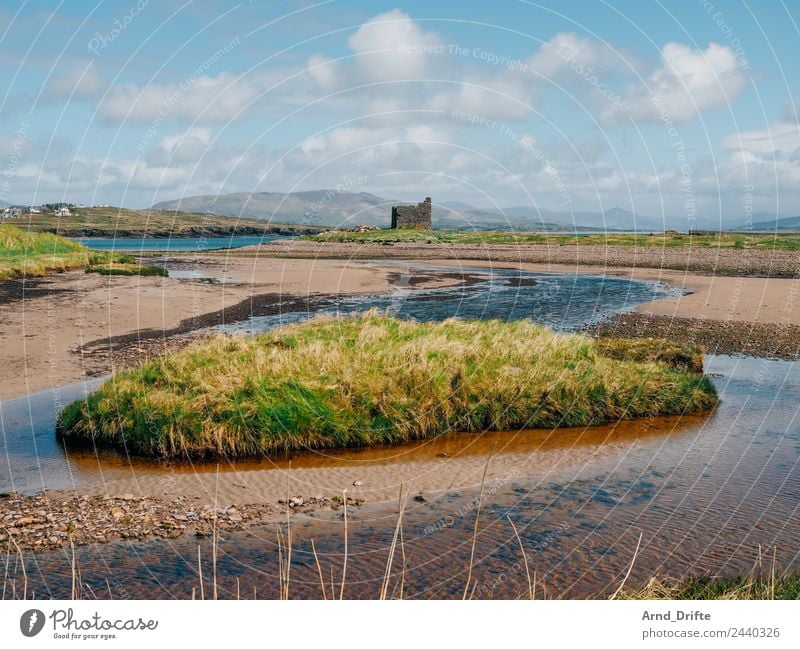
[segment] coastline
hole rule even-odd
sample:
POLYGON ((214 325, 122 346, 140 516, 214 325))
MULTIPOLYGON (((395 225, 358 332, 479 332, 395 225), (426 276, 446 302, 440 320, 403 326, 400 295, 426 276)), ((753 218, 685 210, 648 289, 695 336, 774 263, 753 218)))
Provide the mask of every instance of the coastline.
POLYGON ((216 281, 180 278, 101 276, 74 270, 41 278, 0 282, 0 339, 22 341, 19 345, 7 345, 0 349, 0 364, 6 369, 0 378, 0 400, 22 396, 108 374, 118 365, 140 360, 187 342, 186 335, 201 335, 215 325, 237 323, 253 316, 308 310, 319 303, 344 296, 388 293, 402 281, 402 289, 417 289, 460 285, 469 279, 455 273, 444 277, 419 272, 410 278, 401 278, 397 270, 387 266, 358 264, 334 260, 292 260, 239 258, 228 252, 228 258, 172 255, 168 262, 200 268, 216 281))
MULTIPOLYGON (((22 353, 30 354, 32 342, 38 342, 47 359, 53 307, 75 309, 60 316, 61 325, 68 326, 79 311, 83 323, 58 341, 81 340, 81 346, 59 348, 56 367, 77 372, 51 373, 46 376, 53 386, 71 382, 53 377, 73 375, 75 381, 117 364, 146 357, 185 340, 221 320, 229 323, 237 313, 247 318, 260 303, 263 309, 309 309, 314 301, 338 295, 383 293, 397 285, 397 269, 386 265, 328 259, 292 259, 239 257, 239 250, 223 259, 214 254, 184 259, 242 283, 210 284, 163 278, 99 278, 71 272, 31 282, 17 295, 7 282, 1 308, 5 311, 0 327, 10 340, 9 315, 16 304, 23 304, 22 325, 31 329, 22 353), (114 323, 94 323, 95 318, 112 313, 108 305, 133 293, 136 303, 121 308, 114 323), (203 308, 187 323, 186 312, 199 305, 203 308)), ((329 509, 333 498, 345 492, 365 503, 385 503, 396 499, 400 490, 420 496, 476 486, 491 455, 493 476, 580 465, 587 457, 574 449, 589 440, 592 455, 615 452, 623 441, 681 428, 681 421, 623 422, 614 426, 560 431, 555 441, 548 431, 472 435, 474 440, 454 442, 446 451, 436 442, 329 453, 223 466, 220 472, 202 464, 169 470, 153 465, 131 466, 131 477, 116 477, 64 491, 48 492, 45 497, 57 503, 88 497, 118 506, 117 500, 131 495, 173 510, 179 499, 192 498, 204 506, 239 507, 258 504, 260 514, 285 516, 285 510, 276 504, 288 494, 303 499, 306 514, 329 509), (452 451, 464 445, 473 452, 452 451)), ((642 317, 672 323, 676 337, 687 330, 684 323, 692 319, 720 330, 722 323, 736 332, 758 325, 774 338, 775 327, 797 328, 793 307, 798 280, 778 278, 714 276, 696 272, 617 266, 441 259, 442 250, 424 262, 455 269, 449 275, 419 273, 402 284, 403 289, 458 285, 468 281, 467 268, 517 268, 537 272, 598 274, 669 283, 686 291, 684 295, 641 305, 635 313, 619 316, 594 332, 600 335, 652 335, 637 326, 642 317), (625 321, 627 330, 614 325, 625 321)), ((5 350, 4 363, 13 365, 15 350, 5 350)), ((37 367, 24 354, 25 372, 37 367)), ((18 377, 2 387, 19 386, 18 377)), ((253 515, 253 524, 270 519, 253 515)))

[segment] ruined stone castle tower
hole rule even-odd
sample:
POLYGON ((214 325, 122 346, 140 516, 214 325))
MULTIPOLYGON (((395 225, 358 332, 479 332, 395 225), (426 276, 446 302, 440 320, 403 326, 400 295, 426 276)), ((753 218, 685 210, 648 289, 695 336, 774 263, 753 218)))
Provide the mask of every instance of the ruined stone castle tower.
POLYGON ((431 198, 427 197, 424 201, 415 206, 396 206, 392 207, 391 222, 391 228, 422 229, 432 229, 432 209, 431 198))

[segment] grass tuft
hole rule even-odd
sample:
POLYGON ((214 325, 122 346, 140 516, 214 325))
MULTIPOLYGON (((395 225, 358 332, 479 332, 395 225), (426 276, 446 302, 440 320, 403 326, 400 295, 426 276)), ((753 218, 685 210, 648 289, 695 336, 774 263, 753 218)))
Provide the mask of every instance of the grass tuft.
POLYGON ((390 245, 398 243, 424 243, 486 245, 492 244, 505 245, 519 245, 542 244, 557 246, 614 246, 682 248, 686 247, 724 249, 800 250, 800 235, 780 233, 716 233, 693 235, 670 232, 647 234, 624 233, 611 231, 600 234, 577 234, 551 232, 448 230, 380 229, 361 232, 345 230, 327 232, 303 237, 318 241, 345 243, 369 243, 390 245))
POLYGON ((452 319, 437 323, 406 322, 373 311, 347 318, 322 317, 253 337, 213 337, 116 375, 88 399, 69 406, 60 414, 58 430, 63 440, 119 448, 144 456, 254 456, 285 451, 385 444, 431 437, 450 431, 472 431, 591 425, 621 419, 710 411, 718 401, 714 386, 707 377, 663 362, 612 358, 598 351, 598 342, 581 335, 562 335, 528 321, 464 321, 452 319))
POLYGON ((96 273, 103 275, 136 276, 159 276, 166 277, 170 274, 164 267, 158 266, 142 265, 135 263, 118 263, 110 262, 93 265, 87 268, 87 272, 96 273))
POLYGON ((27 232, 17 227, 4 224, 0 226, 0 280, 21 277, 41 277, 52 273, 91 267, 111 263, 132 262, 133 259, 116 254, 93 251, 78 243, 53 234, 27 232))
POLYGON ((734 577, 692 577, 677 581, 665 580, 653 578, 643 588, 625 591, 617 598, 622 599, 661 600, 793 600, 800 599, 800 574, 792 573, 782 576, 767 576, 755 577, 751 575, 742 575, 734 577))

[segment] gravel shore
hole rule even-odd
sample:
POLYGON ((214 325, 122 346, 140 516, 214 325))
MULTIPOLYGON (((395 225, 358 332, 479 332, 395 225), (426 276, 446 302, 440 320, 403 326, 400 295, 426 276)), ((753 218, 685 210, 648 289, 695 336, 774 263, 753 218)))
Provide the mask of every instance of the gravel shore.
POLYGON ((645 337, 664 338, 702 346, 709 354, 742 354, 773 359, 796 360, 800 355, 800 326, 788 324, 709 320, 637 313, 619 315, 592 327, 590 333, 603 337, 641 338, 645 337))
MULTIPOLYGON (((337 510, 343 506, 343 499, 319 497, 305 499, 299 496, 272 504, 238 504, 234 506, 215 508, 196 502, 197 497, 181 496, 169 500, 126 494, 118 497, 85 495, 60 498, 45 495, 27 496, 16 494, 4 494, 0 499, 0 554, 28 551, 41 551, 125 539, 140 540, 156 537, 173 539, 185 534, 208 537, 215 531, 236 531, 278 520, 286 520, 287 511, 307 513, 323 510, 337 510)), ((347 506, 360 506, 364 501, 347 497, 347 506)))
POLYGON ((739 276, 800 277, 800 252, 794 251, 720 248, 684 247, 572 245, 487 245, 402 243, 388 244, 320 242, 298 239, 289 241, 275 241, 257 246, 237 250, 237 255, 249 254, 267 257, 361 259, 441 259, 544 263, 574 265, 662 268, 685 271, 697 271, 739 276))

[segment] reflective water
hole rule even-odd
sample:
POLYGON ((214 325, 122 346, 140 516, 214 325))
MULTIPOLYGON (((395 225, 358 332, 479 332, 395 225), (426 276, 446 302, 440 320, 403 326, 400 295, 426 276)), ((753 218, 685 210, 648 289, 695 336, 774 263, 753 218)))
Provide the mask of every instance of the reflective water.
MULTIPOLYGON (((502 269, 465 269, 471 279, 467 284, 456 288, 416 289, 399 289, 390 294, 355 298, 342 296, 333 305, 322 308, 323 312, 351 313, 374 307, 391 311, 399 317, 408 317, 420 320, 441 320, 449 317, 514 319, 527 317, 562 330, 574 329, 617 312, 631 309, 639 304, 676 293, 674 289, 658 283, 597 276, 544 274, 502 269)), ((0 491, 38 492, 44 489, 66 488, 88 482, 162 470, 158 465, 124 457, 118 454, 81 449, 70 453, 55 441, 55 422, 58 411, 73 401, 83 397, 97 385, 96 381, 89 385, 79 384, 0 403, 0 491)), ((264 317, 257 317, 235 325, 227 325, 222 329, 255 332, 314 316, 318 312, 299 311, 264 317)), ((399 283, 402 287, 407 269, 422 268, 428 271, 435 267, 420 264, 398 263, 392 265, 400 274, 399 283)), ((178 271, 183 277, 192 278, 195 271, 178 271)), ((447 268, 441 271, 453 274, 454 269, 447 268)))
POLYGON ((73 239, 92 249, 108 251, 143 252, 147 251, 174 252, 201 251, 244 247, 284 238, 279 236, 232 236, 228 237, 206 237, 184 238, 173 237, 165 238, 136 238, 116 237, 112 238, 90 237, 73 239))
MULTIPOLYGON (((761 554, 763 569, 799 569, 797 540, 800 529, 800 429, 796 397, 800 388, 799 366, 790 362, 718 356, 706 359, 722 398, 721 406, 708 417, 669 418, 578 430, 499 433, 458 438, 440 442, 455 459, 463 452, 485 453, 489 462, 482 500, 478 488, 428 495, 424 503, 410 498, 402 519, 402 541, 394 555, 387 593, 407 597, 461 597, 464 592, 478 503, 481 502, 471 597, 518 597, 528 590, 521 540, 539 597, 605 597, 617 589, 641 541, 628 584, 638 586, 654 575, 678 578, 688 574, 734 574, 751 570, 761 554), (503 464, 504 453, 528 454, 536 463, 503 464), (569 449, 569 463, 558 460, 569 449)), ((190 597, 198 589, 197 554, 200 545, 206 594, 210 591, 211 542, 188 537, 170 542, 115 543, 77 549, 86 596, 143 597, 190 597)), ((326 515, 293 517, 290 596, 322 598, 319 570, 323 571, 326 596, 339 589, 344 558, 344 523, 339 511, 326 515), (311 544, 312 538, 320 564, 318 569, 311 544)), ((262 528, 225 535, 220 542, 216 577, 223 597, 277 597, 279 590, 279 554, 276 528, 262 528)), ((352 508, 348 514, 348 562, 345 596, 378 598, 397 527, 398 504, 352 508)), ((29 587, 40 596, 68 596, 72 571, 67 553, 47 553, 28 560, 29 587)), ((11 558, 11 579, 19 579, 21 571, 11 558)))

